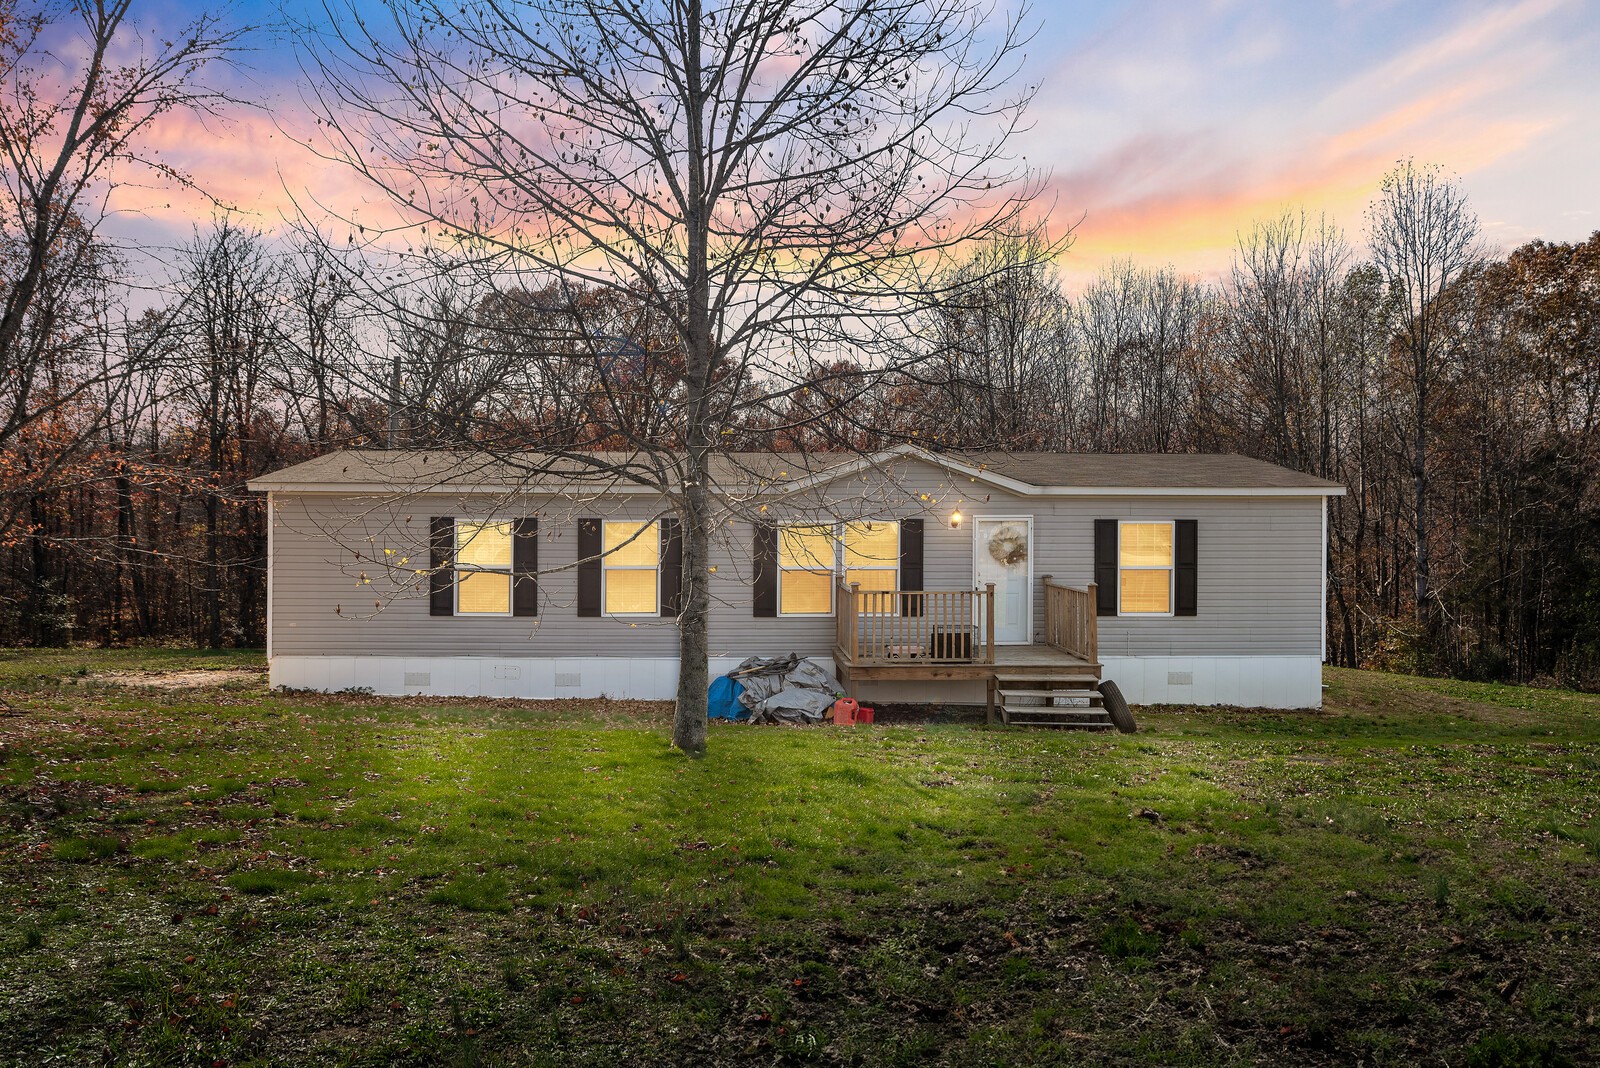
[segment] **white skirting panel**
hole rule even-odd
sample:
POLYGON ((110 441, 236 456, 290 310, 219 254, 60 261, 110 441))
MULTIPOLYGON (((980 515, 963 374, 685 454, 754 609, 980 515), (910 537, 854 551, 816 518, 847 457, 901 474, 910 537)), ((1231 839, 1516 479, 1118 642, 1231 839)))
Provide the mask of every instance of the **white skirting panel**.
MULTIPOLYGON (((678 663, 675 657, 640 658, 622 657, 559 658, 276 656, 270 658, 270 679, 272 686, 332 692, 357 688, 385 695, 457 696, 535 699, 605 697, 670 701, 676 696, 678 663)), ((743 657, 712 657, 709 665, 713 678, 736 667, 743 657)), ((811 657, 813 661, 832 672, 831 657, 811 657)))
POLYGON ((1102 677, 1116 682, 1129 704, 1229 705, 1241 707, 1297 709, 1322 707, 1322 664, 1319 656, 1229 656, 1195 657, 1167 656, 1132 657, 1102 656, 1102 677))
MULTIPOLYGON (((497 697, 532 699, 599 697, 665 700, 675 698, 678 663, 673 657, 638 658, 620 657, 557 658, 276 656, 269 659, 272 686, 333 692, 355 688, 386 695, 497 697)), ((1321 706, 1321 661, 1317 656, 1157 657, 1123 657, 1103 656, 1103 676, 1116 682, 1130 704, 1180 704, 1313 709, 1321 706)), ((862 683, 856 696, 868 702, 984 703, 982 684, 862 683)), ((713 678, 736 667, 741 657, 712 657, 710 667, 713 678)), ((830 672, 835 668, 830 657, 812 657, 830 672)))

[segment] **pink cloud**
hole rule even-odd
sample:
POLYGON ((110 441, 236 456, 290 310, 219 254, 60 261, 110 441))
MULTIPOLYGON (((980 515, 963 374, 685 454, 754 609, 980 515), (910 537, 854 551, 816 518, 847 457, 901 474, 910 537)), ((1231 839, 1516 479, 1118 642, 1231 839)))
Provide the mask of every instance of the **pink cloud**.
POLYGON ((361 204, 372 196, 366 183, 345 166, 320 159, 288 137, 271 114, 244 109, 223 120, 204 118, 185 112, 168 112, 152 125, 145 138, 146 149, 158 159, 194 180, 195 189, 164 181, 121 185, 112 193, 111 206, 119 212, 139 215, 154 223, 180 231, 210 218, 219 207, 236 210, 267 231, 294 214, 295 199, 308 204, 312 198, 348 206, 361 204))
POLYGON ((1201 274, 1224 272, 1240 231, 1291 206, 1326 213, 1359 237, 1362 211, 1384 173, 1402 156, 1440 163, 1468 179, 1487 169, 1537 157, 1539 147, 1558 135, 1567 117, 1546 105, 1539 84, 1563 58, 1547 19, 1571 5, 1563 0, 1525 0, 1450 22, 1425 42, 1354 68, 1320 90, 1311 74, 1288 69, 1246 84, 1207 67, 1202 52, 1211 42, 1169 34, 1155 51, 1137 47, 1138 33, 1124 23, 1069 57, 1056 73, 1064 82, 1046 95, 1048 117, 1032 137, 1040 146, 1029 158, 1076 159, 1056 171, 1050 187, 1058 227, 1086 215, 1063 267, 1070 280, 1090 276, 1109 260, 1128 258, 1201 274), (1121 126, 1107 120, 1106 108, 1124 111, 1131 120, 1121 126), (1080 149, 1095 142, 1108 146, 1084 159, 1080 149))

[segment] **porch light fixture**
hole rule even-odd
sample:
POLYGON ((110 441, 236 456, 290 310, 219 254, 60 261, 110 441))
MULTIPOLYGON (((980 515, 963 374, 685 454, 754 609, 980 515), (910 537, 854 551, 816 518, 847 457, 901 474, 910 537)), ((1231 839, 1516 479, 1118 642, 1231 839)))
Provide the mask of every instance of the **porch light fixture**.
POLYGON ((963 518, 961 513, 958 509, 952 511, 949 517, 949 525, 952 529, 956 529, 960 527, 963 518))

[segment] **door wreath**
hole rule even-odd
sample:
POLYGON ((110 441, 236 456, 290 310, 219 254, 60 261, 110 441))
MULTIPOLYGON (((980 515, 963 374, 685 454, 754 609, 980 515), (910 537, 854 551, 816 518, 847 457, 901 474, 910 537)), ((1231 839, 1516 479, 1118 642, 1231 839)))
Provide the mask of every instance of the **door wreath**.
POLYGON ((1025 524, 1005 523, 996 527, 989 536, 987 543, 987 551, 993 559, 1008 568, 1017 567, 1028 560, 1028 533, 1025 524))

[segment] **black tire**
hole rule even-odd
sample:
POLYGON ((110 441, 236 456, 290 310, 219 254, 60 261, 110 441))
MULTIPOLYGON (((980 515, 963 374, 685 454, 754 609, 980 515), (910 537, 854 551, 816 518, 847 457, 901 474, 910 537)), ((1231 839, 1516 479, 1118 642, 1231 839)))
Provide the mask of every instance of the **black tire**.
POLYGON ((1103 680, 1097 685, 1102 697, 1102 704, 1112 722, 1121 733, 1136 733, 1137 726, 1126 701, 1116 684, 1110 680, 1103 680))

